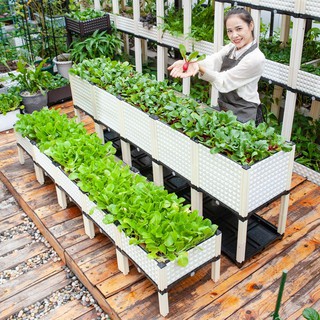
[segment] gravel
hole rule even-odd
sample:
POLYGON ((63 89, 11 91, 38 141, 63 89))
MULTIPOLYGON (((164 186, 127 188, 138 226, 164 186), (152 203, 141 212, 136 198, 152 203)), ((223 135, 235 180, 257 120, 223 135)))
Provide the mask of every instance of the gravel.
MULTIPOLYGON (((85 306, 92 306, 96 309, 97 316, 95 319, 99 320, 110 319, 102 310, 86 288, 72 272, 68 267, 64 266, 66 278, 70 279, 73 281, 64 288, 53 293, 44 299, 24 308, 15 314, 6 319, 11 320, 17 320, 21 319, 25 320, 30 319, 46 319, 46 315, 51 311, 56 309, 70 301, 77 300, 81 301, 81 304, 85 306)), ((50 261, 56 262, 61 260, 57 253, 55 251, 42 235, 30 218, 21 210, 21 224, 5 231, 0 234, 0 245, 11 239, 16 235, 27 233, 32 237, 32 243, 37 242, 42 242, 47 248, 47 250, 36 256, 27 260, 11 269, 0 272, 0 285, 5 283, 17 277, 50 261)), ((0 210, 5 208, 8 204, 17 205, 12 197, 0 203, 0 210)), ((30 246, 29 242, 26 246, 30 246)))

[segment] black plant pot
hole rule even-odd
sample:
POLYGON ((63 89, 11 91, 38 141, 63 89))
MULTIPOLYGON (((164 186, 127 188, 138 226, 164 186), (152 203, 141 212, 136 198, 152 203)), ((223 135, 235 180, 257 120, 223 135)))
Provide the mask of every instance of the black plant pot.
POLYGON ((22 103, 25 107, 24 112, 27 113, 32 113, 33 111, 37 111, 41 110, 44 106, 47 106, 48 101, 48 97, 47 93, 41 94, 43 93, 39 93, 34 95, 30 95, 28 96, 23 94, 23 92, 20 94, 22 98, 22 103))

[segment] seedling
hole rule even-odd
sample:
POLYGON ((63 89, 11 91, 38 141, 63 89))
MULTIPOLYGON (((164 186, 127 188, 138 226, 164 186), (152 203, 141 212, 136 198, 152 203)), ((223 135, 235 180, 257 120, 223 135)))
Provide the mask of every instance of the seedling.
POLYGON ((206 55, 204 54, 199 56, 199 52, 197 51, 195 51, 191 52, 188 56, 187 54, 185 46, 183 44, 179 44, 179 47, 180 53, 183 58, 185 62, 183 66, 183 72, 185 72, 187 71, 190 64, 191 63, 197 62, 205 59, 206 55))

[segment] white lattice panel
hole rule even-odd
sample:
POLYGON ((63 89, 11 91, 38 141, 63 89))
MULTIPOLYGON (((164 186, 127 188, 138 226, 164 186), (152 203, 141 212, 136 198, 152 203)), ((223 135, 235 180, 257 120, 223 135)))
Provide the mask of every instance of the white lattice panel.
POLYGON ((96 209, 95 208, 92 214, 90 214, 90 216, 99 227, 100 228, 102 229, 113 242, 115 242, 115 228, 116 228, 114 224, 105 224, 103 221, 105 214, 103 211, 96 209))
POLYGON ((204 41, 200 41, 198 42, 194 42, 193 47, 195 48, 191 51, 197 51, 201 54, 203 54, 210 55, 214 53, 214 44, 210 42, 204 41))
POLYGON ((170 284, 191 273, 200 266, 211 260, 215 255, 215 250, 216 236, 211 237, 196 247, 188 251, 189 257, 189 264, 185 267, 179 267, 175 261, 169 262, 161 269, 159 266, 158 262, 147 257, 147 253, 139 246, 129 244, 129 238, 121 231, 121 248, 129 257, 133 261, 157 284, 159 290, 165 290, 170 284), (160 273, 164 273, 164 277, 160 277, 160 273))
POLYGON ((185 40, 182 36, 178 37, 175 37, 171 35, 167 32, 164 32, 160 41, 161 41, 162 44, 172 47, 177 48, 179 47, 179 44, 184 44, 188 49, 188 41, 185 40))
POLYGON ((83 206, 82 202, 84 197, 84 195, 80 189, 76 184, 76 183, 70 180, 60 167, 57 167, 56 175, 54 179, 55 179, 55 181, 74 201, 81 209, 81 211, 83 206))
POLYGON ((132 19, 120 16, 117 16, 115 22, 116 20, 116 28, 122 31, 128 32, 129 33, 133 33, 135 29, 134 22, 134 20, 132 19))
POLYGON ((142 22, 138 22, 138 35, 144 38, 152 40, 157 41, 158 37, 158 31, 157 27, 154 26, 149 29, 147 27, 143 27, 143 23, 142 22))
POLYGON ((297 84, 297 89, 304 92, 312 95, 316 97, 320 98, 320 76, 315 75, 301 70, 298 71, 297 84))
POLYGON ((261 0, 257 1, 254 1, 254 4, 258 4, 258 5, 270 8, 274 10, 280 10, 290 12, 294 12, 295 6, 295 0, 261 0))
POLYGON ((22 135, 18 132, 15 131, 15 135, 17 143, 21 145, 21 146, 30 156, 34 161, 35 156, 34 153, 34 147, 30 140, 27 138, 22 137, 22 135))
POLYGON ((306 8, 305 12, 308 16, 309 15, 316 17, 320 17, 320 1, 318 0, 307 0, 306 3, 306 8))
POLYGON ((224 156, 217 154, 214 155, 210 153, 210 149, 200 144, 199 147, 199 187, 228 206, 235 211, 240 212, 242 172, 244 169, 238 164, 224 156))
POLYGON ((95 86, 95 92, 96 114, 96 120, 100 121, 101 123, 117 132, 120 132, 121 117, 121 113, 120 111, 122 107, 121 101, 114 96, 103 90, 95 86))
POLYGON ((256 163, 248 169, 249 176, 248 191, 248 212, 250 212, 288 189, 287 185, 292 173, 291 171, 292 166, 290 162, 292 158, 292 152, 285 152, 281 151, 263 160, 256 163))
POLYGON ((152 144, 151 139, 151 129, 150 125, 152 120, 147 114, 140 110, 128 104, 129 103, 122 102, 123 107, 123 111, 124 131, 122 132, 122 136, 139 147, 147 153, 151 154, 151 148, 152 144))
POLYGON ((281 64, 281 63, 274 62, 270 60, 266 60, 264 71, 262 76, 275 82, 287 85, 288 84, 289 66, 281 64))
POLYGON ((306 178, 310 181, 320 186, 320 173, 313 170, 307 167, 296 162, 294 162, 293 167, 293 171, 298 174, 306 178))
POLYGON ((95 112, 94 108, 93 97, 93 90, 94 86, 93 85, 77 76, 71 75, 69 76, 71 91, 72 93, 73 103, 76 107, 77 106, 89 114, 89 115, 94 116, 94 112, 95 112))
POLYGON ((51 159, 43 153, 36 147, 35 148, 35 157, 35 162, 41 166, 53 180, 55 176, 57 168, 53 163, 51 159))
POLYGON ((172 129, 169 125, 165 124, 158 120, 156 124, 157 128, 158 152, 159 160, 167 166, 181 175, 186 179, 191 180, 192 164, 192 149, 191 145, 192 141, 185 135, 177 131, 172 129))

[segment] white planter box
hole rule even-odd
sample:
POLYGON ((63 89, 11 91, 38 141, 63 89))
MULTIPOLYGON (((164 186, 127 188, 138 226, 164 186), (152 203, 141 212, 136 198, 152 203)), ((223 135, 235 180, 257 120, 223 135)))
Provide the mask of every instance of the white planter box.
MULTIPOLYGON (((211 278, 215 281, 219 280, 220 272, 221 235, 220 232, 196 246, 188 251, 189 264, 185 267, 181 267, 174 261, 169 261, 165 263, 161 263, 147 257, 147 253, 141 246, 129 244, 129 238, 122 232, 116 229, 116 244, 125 255, 125 258, 118 250, 117 254, 121 256, 121 259, 118 255, 118 265, 128 257, 138 268, 138 270, 145 274, 156 286, 158 291, 160 314, 165 317, 169 312, 168 293, 168 289, 185 277, 194 275, 197 270, 206 264, 212 262, 211 278)), ((127 265, 125 269, 128 270, 128 261, 124 263, 127 265)))
POLYGON ((121 16, 117 16, 113 15, 112 19, 115 23, 116 27, 118 30, 130 33, 133 33, 135 29, 134 21, 133 19, 121 16))
POLYGON ((197 51, 201 54, 203 54, 210 55, 214 53, 214 44, 210 42, 206 41, 194 41, 193 46, 194 49, 191 48, 192 51, 197 51))
POLYGON ((262 76, 266 78, 281 84, 287 85, 288 83, 289 70, 289 66, 276 62, 266 59, 266 62, 263 74, 262 76))
POLYGON ((105 215, 106 214, 102 211, 98 209, 96 209, 96 204, 92 201, 91 201, 87 195, 83 195, 83 206, 82 211, 90 217, 99 228, 103 230, 106 235, 115 243, 115 238, 116 226, 113 224, 107 224, 103 223, 103 219, 105 215), (93 209, 93 213, 91 213, 91 209, 93 209))
POLYGON ((96 115, 95 119, 97 120, 106 126, 119 133, 121 129, 122 115, 122 103, 119 99, 102 89, 95 86, 95 97, 96 115))
POLYGON ((320 98, 320 76, 306 72, 299 69, 298 73, 297 82, 297 89, 304 92, 317 97, 320 98))
POLYGON ((152 26, 149 30, 147 27, 144 27, 142 22, 138 22, 137 31, 137 35, 141 37, 155 41, 157 41, 158 37, 158 30, 156 26, 152 26))
MULTIPOLYGON (((281 10, 287 12, 295 12, 295 0, 264 0, 254 1, 250 0, 252 1, 254 5, 262 6, 273 9, 274 10, 281 10)), ((246 2, 247 4, 247 1, 243 1, 246 2)))
POLYGON ((0 114, 0 132, 7 130, 12 129, 17 120, 18 120, 17 115, 20 114, 20 110, 19 109, 17 110, 11 111, 7 113, 5 114, 7 115, 0 114))
POLYGON ((30 157, 34 160, 34 146, 29 139, 25 137, 25 138, 18 132, 15 131, 16 140, 18 145, 19 145, 28 153, 30 157))
POLYGON ((57 168, 52 161, 52 159, 40 151, 36 145, 34 147, 34 162, 37 163, 55 182, 55 179, 57 168))
POLYGON ((95 114, 95 106, 94 101, 95 103, 94 94, 94 86, 87 81, 84 80, 77 76, 72 75, 70 74, 69 76, 71 91, 72 92, 73 104, 81 109, 94 118, 95 114))
POLYGON ((306 0, 306 9, 305 14, 316 17, 320 17, 320 2, 317 0, 306 0))
POLYGON ((158 153, 156 159, 178 173, 186 179, 191 180, 192 171, 196 169, 192 167, 192 144, 191 146, 192 141, 190 138, 176 130, 173 129, 168 125, 160 121, 156 121, 157 137, 157 151, 158 153))
POLYGON ((125 102, 122 102, 123 110, 123 127, 120 131, 120 135, 142 149, 146 152, 150 154, 152 153, 152 126, 155 120, 152 119, 148 114, 137 108, 132 106, 125 102))
POLYGON ((186 48, 189 48, 189 44, 190 40, 186 40, 183 36, 177 37, 172 36, 169 32, 165 31, 162 35, 160 42, 165 45, 176 48, 177 49, 179 48, 179 44, 184 44, 186 48))
POLYGON ((294 153, 294 146, 291 152, 285 152, 281 151, 265 159, 254 164, 247 169, 226 157, 219 154, 212 155, 209 148, 199 144, 199 187, 240 214, 241 216, 246 217, 252 211, 283 192, 289 190, 292 172, 294 153))
POLYGON ((310 181, 320 186, 320 173, 315 171, 299 163, 295 162, 294 161, 293 170, 294 172, 306 178, 310 181))

